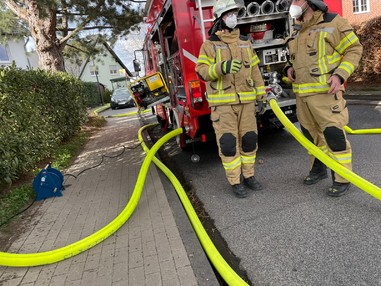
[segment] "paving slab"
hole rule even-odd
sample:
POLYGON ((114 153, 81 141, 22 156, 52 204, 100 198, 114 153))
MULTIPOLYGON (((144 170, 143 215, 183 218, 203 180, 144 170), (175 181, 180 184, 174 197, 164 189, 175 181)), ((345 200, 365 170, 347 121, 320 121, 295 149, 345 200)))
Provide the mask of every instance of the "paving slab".
MULTIPOLYGON (((198 266, 191 263, 156 167, 152 164, 149 169, 142 194, 138 206, 128 221, 116 232, 104 241, 84 252, 71 258, 49 265, 17 268, 9 267, 0 267, 0 285, 103 285, 128 285, 132 286, 151 285, 181 285, 185 286, 204 285, 215 285, 215 278, 210 267, 208 279, 193 270, 198 266)), ((49 198, 33 205, 28 224, 9 247, 8 252, 19 253, 30 253, 46 251, 62 247, 88 236, 108 224, 123 210, 131 196, 145 155, 138 143, 137 132, 143 123, 135 116, 121 118, 109 118, 106 126, 94 135, 73 164, 65 173, 76 174, 85 169, 99 164, 104 154, 116 158, 103 158, 102 164, 97 167, 88 169, 76 178, 72 176, 65 176, 65 189, 62 197, 49 198)))

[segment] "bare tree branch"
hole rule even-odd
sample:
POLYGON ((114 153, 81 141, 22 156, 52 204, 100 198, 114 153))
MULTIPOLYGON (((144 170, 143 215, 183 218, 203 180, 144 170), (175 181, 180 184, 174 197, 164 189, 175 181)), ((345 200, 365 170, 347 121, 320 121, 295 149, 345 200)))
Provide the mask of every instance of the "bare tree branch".
POLYGON ((0 0, 2 4, 6 5, 6 15, 14 22, 22 22, 13 19, 9 12, 11 12, 19 19, 25 21, 28 26, 29 31, 35 42, 40 64, 43 68, 54 71, 65 71, 64 59, 65 47, 71 39, 81 45, 87 46, 88 44, 82 39, 87 38, 89 29, 95 31, 104 38, 112 42, 116 40, 118 36, 128 34, 130 28, 141 21, 143 16, 141 11, 134 9, 134 5, 127 4, 121 5, 121 3, 128 0, 17 0, 0 0), (103 34, 98 31, 106 30, 107 32, 103 34), (81 36, 81 30, 85 32, 81 36))
POLYGON ((69 12, 67 9, 62 9, 64 10, 57 10, 57 14, 59 15, 63 15, 70 16, 68 15, 75 16, 85 16, 88 14, 82 13, 69 12))
MULTIPOLYGON (((86 30, 103 29, 111 29, 114 27, 112 26, 90 26, 86 27, 83 27, 82 30, 86 30)), ((56 31, 65 31, 65 29, 70 32, 70 31, 74 31, 78 28, 71 28, 57 27, 56 31)))
MULTIPOLYGON (((73 31, 72 29, 72 33, 68 34, 61 39, 59 43, 60 44, 66 43, 68 39, 69 39, 74 36, 81 31, 85 29, 87 24, 90 22, 91 22, 92 19, 89 14, 87 18, 83 20, 83 22, 78 25, 73 31)), ((103 3, 103 1, 99 1, 96 7, 95 6, 95 10, 99 9, 103 3)))
MULTIPOLYGON (((68 34, 62 38, 59 42, 59 44, 63 44, 64 43, 70 38, 74 36, 81 31, 87 28, 86 27, 86 26, 91 20, 89 16, 88 18, 84 20, 81 24, 77 26, 77 28, 71 30, 73 32, 69 34, 68 34)), ((69 30, 71 29, 67 29, 69 30)))
POLYGON ((17 15, 17 17, 18 17, 24 20, 27 20, 27 14, 26 9, 22 8, 13 0, 4 0, 4 3, 8 6, 11 11, 17 15))

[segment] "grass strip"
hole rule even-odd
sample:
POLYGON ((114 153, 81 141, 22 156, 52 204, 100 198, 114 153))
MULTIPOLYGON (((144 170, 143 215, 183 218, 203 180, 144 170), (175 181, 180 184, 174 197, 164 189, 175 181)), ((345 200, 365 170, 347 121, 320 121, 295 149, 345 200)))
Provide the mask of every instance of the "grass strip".
MULTIPOLYGON (((47 162, 52 162, 52 167, 61 171, 69 167, 88 141, 93 131, 98 128, 104 126, 107 120, 100 116, 91 116, 88 121, 79 133, 58 145, 53 152, 53 156, 45 160, 38 165, 43 167, 37 168, 37 167, 30 172, 33 177, 37 175, 47 162)), ((13 217, 27 208, 35 198, 35 193, 32 186, 32 181, 30 180, 30 176, 25 176, 29 179, 22 179, 14 182, 14 186, 9 187, 0 198, 0 226, 5 224, 13 217)))

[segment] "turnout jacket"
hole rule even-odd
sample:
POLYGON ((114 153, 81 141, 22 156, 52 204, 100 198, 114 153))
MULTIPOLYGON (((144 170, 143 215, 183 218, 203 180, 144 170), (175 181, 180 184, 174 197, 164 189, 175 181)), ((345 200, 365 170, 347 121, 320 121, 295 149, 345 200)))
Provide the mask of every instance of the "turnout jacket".
POLYGON ((201 79, 206 81, 207 97, 210 106, 228 105, 258 101, 262 101, 266 99, 266 95, 264 83, 261 73, 258 66, 259 59, 253 49, 250 41, 245 37, 240 35, 239 29, 235 29, 230 33, 219 31, 204 42, 200 50, 199 57, 196 66, 196 71, 201 79), (237 59, 242 61, 242 66, 238 73, 234 74, 223 74, 222 67, 223 62, 233 59, 237 59))
POLYGON ((320 11, 316 11, 310 21, 302 23, 301 29, 293 40, 289 41, 290 61, 285 70, 292 66, 295 70, 295 81, 293 84, 293 91, 300 96, 306 96, 318 93, 327 93, 330 88, 327 82, 331 75, 339 75, 343 84, 357 67, 361 58, 362 52, 362 46, 349 23, 339 15, 330 13, 324 13, 320 11))

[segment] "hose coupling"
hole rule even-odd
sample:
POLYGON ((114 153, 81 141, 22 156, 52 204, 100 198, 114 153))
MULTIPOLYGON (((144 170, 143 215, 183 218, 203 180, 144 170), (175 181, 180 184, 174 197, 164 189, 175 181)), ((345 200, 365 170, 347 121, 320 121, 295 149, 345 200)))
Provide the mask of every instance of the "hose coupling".
POLYGON ((190 129, 189 125, 185 125, 183 128, 183 132, 184 134, 189 133, 190 129))
POLYGON ((277 98, 273 91, 271 87, 267 87, 269 88, 266 88, 267 99, 268 103, 271 99, 275 99, 276 100, 277 98))

